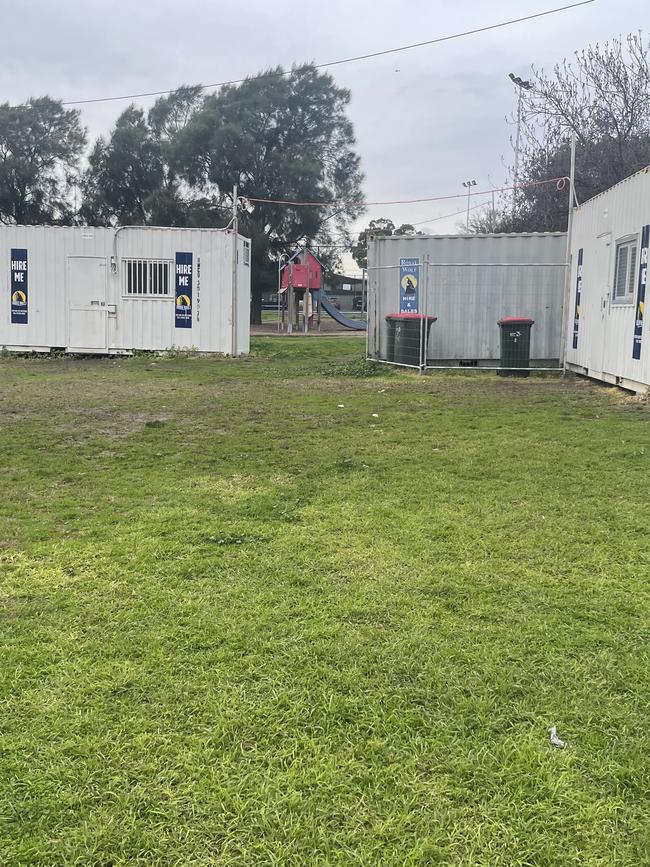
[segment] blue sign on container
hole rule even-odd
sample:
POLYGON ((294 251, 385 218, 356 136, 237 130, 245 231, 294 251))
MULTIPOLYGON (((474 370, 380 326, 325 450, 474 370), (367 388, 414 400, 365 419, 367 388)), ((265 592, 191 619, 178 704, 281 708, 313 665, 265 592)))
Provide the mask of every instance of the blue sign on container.
POLYGON ((644 317, 645 297, 645 293, 647 281, 648 257, 648 253, 650 238, 650 225, 645 225, 642 230, 641 243, 641 250, 637 290, 637 297, 634 338, 633 347, 633 359, 639 360, 641 356, 641 351, 644 317))
POLYGON ((189 252, 177 252, 175 262, 175 328, 192 328, 192 295, 193 273, 193 254, 189 252))
POLYGON ((11 324, 28 324, 28 254, 27 249, 10 249, 10 266, 11 282, 10 286, 11 308, 11 324))
POLYGON ((573 329, 572 348, 577 350, 578 344, 578 339, 580 319, 581 307, 582 278, 583 270, 583 249, 581 248, 578 252, 576 287, 574 313, 573 329))
POLYGON ((420 268, 419 258, 400 258, 400 313, 419 313, 419 290, 420 268))

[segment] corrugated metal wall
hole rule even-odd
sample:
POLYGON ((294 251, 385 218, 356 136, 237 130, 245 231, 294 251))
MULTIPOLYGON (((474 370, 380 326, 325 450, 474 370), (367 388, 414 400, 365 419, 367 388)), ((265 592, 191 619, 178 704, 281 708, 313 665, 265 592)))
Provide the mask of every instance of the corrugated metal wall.
POLYGON ((650 316, 642 316, 640 359, 633 358, 639 279, 643 277, 644 264, 641 258, 641 234, 643 226, 650 225, 650 167, 621 182, 609 190, 587 202, 574 211, 572 242, 569 313, 567 327, 567 367, 606 381, 641 390, 650 385, 650 335, 648 331, 650 316), (637 238, 637 255, 634 298, 625 302, 613 302, 613 291, 617 241, 637 238), (578 257, 582 249, 582 278, 579 316, 575 322, 576 292, 578 277, 578 257), (577 331, 577 346, 574 348, 574 327, 577 331))
MULTIPOLYGON (((70 346, 69 275, 71 258, 95 258, 106 266, 106 305, 115 305, 115 314, 107 316, 107 351, 182 348, 211 352, 233 353, 232 282, 232 233, 228 230, 126 227, 119 229, 76 227, 0 226, 0 345, 16 349, 45 349, 70 346), (175 261, 176 252, 191 252, 193 256, 193 304, 191 328, 176 328, 174 313, 174 268, 170 274, 170 293, 164 297, 136 297, 125 295, 123 259, 134 259, 175 261), (10 252, 12 248, 25 248, 28 252, 28 324, 12 324, 10 312, 10 252)), ((244 263, 243 251, 244 239, 238 236, 238 304, 236 352, 248 352, 249 344, 250 266, 244 263)))
POLYGON ((473 359, 481 365, 491 366, 498 363, 500 352, 498 320, 506 316, 527 316, 536 320, 532 331, 531 360, 536 365, 557 364, 560 354, 563 297, 565 276, 566 236, 562 233, 460 236, 456 235, 376 238, 369 243, 368 265, 369 277, 369 355, 385 359, 387 333, 385 317, 398 311, 400 291, 399 265, 402 258, 418 258, 423 273, 426 256, 430 263, 426 274, 421 274, 419 312, 437 316, 438 320, 432 328, 427 349, 427 359, 430 364, 454 364, 473 359))

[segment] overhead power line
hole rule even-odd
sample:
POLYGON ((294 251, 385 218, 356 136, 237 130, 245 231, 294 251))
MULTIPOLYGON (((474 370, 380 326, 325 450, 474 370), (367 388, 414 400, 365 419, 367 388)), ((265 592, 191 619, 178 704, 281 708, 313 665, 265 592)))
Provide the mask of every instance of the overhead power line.
MULTIPOLYGON (((402 46, 382 50, 317 64, 313 64, 314 68, 318 69, 371 59, 440 43, 486 32, 536 19, 591 4, 596 0, 581 0, 573 3, 541 12, 481 27, 402 46)), ((179 88, 170 89, 103 97, 69 100, 63 101, 62 105, 76 105, 125 100, 167 95, 177 92, 179 88)), ((198 86, 203 90, 238 84, 251 80, 266 78, 279 78, 293 75, 307 64, 302 64, 301 67, 281 72, 275 71, 198 86)))
POLYGON ((532 181, 511 186, 459 193, 442 196, 438 196, 399 200, 365 202, 356 200, 314 201, 299 201, 254 197, 242 194, 241 199, 249 202, 297 207, 316 207, 355 206, 359 207, 380 206, 407 205, 449 200, 471 196, 480 196, 500 192, 505 192, 552 183, 557 185, 558 190, 563 189, 569 177, 555 177, 536 181, 532 181))
MULTIPOLYGON (((409 223, 413 227, 427 224, 457 216, 466 214, 467 208, 462 208, 464 209, 432 217, 428 219, 409 223)), ((340 234, 336 234, 330 237, 337 239, 349 238, 354 239, 367 230, 365 229, 358 231, 349 233, 345 236, 340 234)), ((473 211, 482 208, 491 206, 491 202, 488 200, 472 206, 469 211, 473 211)), ((325 244, 315 241, 320 246, 335 246, 344 249, 349 248, 350 244, 325 244)))
MULTIPOLYGON (((468 208, 464 208, 461 210, 424 220, 419 221, 409 224, 415 226, 422 225, 457 216, 466 214, 468 208)), ((477 209, 491 205, 490 200, 474 205, 469 210, 473 211, 477 209)))

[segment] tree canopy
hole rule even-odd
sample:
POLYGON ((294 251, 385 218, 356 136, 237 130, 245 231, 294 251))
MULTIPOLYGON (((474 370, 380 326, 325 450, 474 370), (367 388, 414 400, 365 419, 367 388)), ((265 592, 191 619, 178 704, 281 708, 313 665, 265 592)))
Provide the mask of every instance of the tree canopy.
POLYGON ((359 268, 363 269, 367 268, 367 257, 368 237, 372 235, 377 236, 408 235, 417 234, 414 226, 407 224, 403 224, 396 228, 392 220, 385 218, 379 218, 370 221, 367 227, 361 231, 356 242, 352 245, 351 250, 352 255, 359 268))
POLYGON ((335 235, 349 241, 349 223, 363 211, 360 160, 354 149, 355 141, 352 125, 346 115, 350 92, 337 87, 329 74, 319 73, 312 65, 295 68, 289 76, 280 67, 259 78, 252 78, 207 97, 178 137, 176 151, 180 173, 188 185, 222 205, 230 204, 232 185, 236 182, 244 203, 239 216, 241 231, 252 239, 254 274, 253 302, 258 314, 262 290, 275 284, 275 257, 298 242, 329 244, 335 235), (311 204, 291 206, 276 203, 284 200, 311 204), (278 200, 263 202, 254 199, 278 200))
POLYGON ((127 108, 118 119, 109 139, 99 138, 92 149, 83 183, 84 201, 81 213, 87 222, 103 225, 146 224, 151 218, 151 198, 162 185, 163 173, 160 149, 153 139, 143 111, 132 105, 127 108))
POLYGON ((548 74, 541 69, 532 68, 531 90, 522 92, 522 142, 519 178, 522 187, 518 193, 503 200, 494 220, 490 214, 470 221, 473 231, 485 231, 488 223, 495 231, 565 231, 567 223, 568 192, 551 184, 537 184, 545 179, 569 176, 570 167, 570 140, 574 132, 577 140, 576 191, 579 201, 584 201, 650 164, 650 81, 649 46, 640 34, 631 34, 625 39, 615 39, 603 45, 590 46, 557 66, 548 74))
POLYGON ((130 224, 188 226, 217 226, 222 224, 224 217, 223 211, 210 206, 196 191, 185 189, 178 174, 177 161, 178 137, 194 113, 203 104, 202 88, 184 86, 157 101, 147 115, 133 104, 120 115, 108 138, 98 137, 89 157, 89 164, 83 179, 84 202, 81 215, 85 222, 103 225, 125 225, 130 224))
POLYGON ((263 290, 275 287, 277 255, 297 244, 330 244, 333 238, 350 242, 349 225, 363 210, 362 175, 351 122, 346 115, 350 92, 337 87, 331 76, 310 65, 295 68, 289 75, 281 67, 203 97, 200 88, 185 87, 158 100, 147 115, 132 105, 119 118, 108 139, 100 138, 93 147, 84 181, 84 219, 105 224, 129 223, 222 226, 228 223, 232 207, 233 184, 237 184, 240 198, 239 225, 241 233, 252 239, 253 310, 259 316, 263 290), (277 201, 309 203, 289 206, 277 201))
POLYGON ((7 103, 0 104, 0 222, 19 224, 54 223, 70 223, 74 218, 74 209, 71 200, 71 188, 76 184, 79 161, 86 143, 86 135, 77 110, 65 109, 61 102, 47 97, 29 99, 25 105, 12 106, 7 103))

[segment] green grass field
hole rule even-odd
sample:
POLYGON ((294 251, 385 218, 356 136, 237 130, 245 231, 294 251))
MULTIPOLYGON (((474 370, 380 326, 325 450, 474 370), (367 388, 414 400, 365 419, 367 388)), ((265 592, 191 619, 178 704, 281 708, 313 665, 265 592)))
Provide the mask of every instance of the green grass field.
POLYGON ((583 381, 551 377, 512 381, 482 372, 411 375, 366 365, 358 339, 267 339, 255 340, 250 358, 0 359, 0 641, 0 864, 99 867, 135 865, 463 865, 467 867, 635 867, 650 864, 650 538, 648 534, 649 404, 583 381), (569 746, 554 750, 546 730, 554 723, 569 746))

